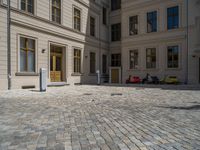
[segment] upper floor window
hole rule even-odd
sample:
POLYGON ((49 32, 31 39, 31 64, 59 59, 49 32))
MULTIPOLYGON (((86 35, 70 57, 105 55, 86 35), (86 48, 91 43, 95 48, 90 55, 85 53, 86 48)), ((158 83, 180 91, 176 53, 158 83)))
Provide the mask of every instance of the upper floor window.
POLYGON ((156 48, 147 48, 146 51, 146 68, 148 69, 152 69, 156 68, 156 48))
POLYGON ((95 18, 94 17, 90 17, 90 34, 91 36, 95 36, 95 18))
POLYGON ((129 69, 137 69, 138 67, 138 58, 139 54, 138 56, 138 50, 131 50, 129 53, 129 58, 130 56, 129 60, 130 58, 129 62, 130 60, 129 66, 130 64, 129 69))
POLYGON ((78 49, 74 49, 74 73, 81 73, 81 50, 78 49))
POLYGON ((119 9, 121 9, 121 0, 111 0, 111 10, 113 11, 119 9))
POLYGON ((138 16, 133 16, 129 17, 129 35, 137 35, 138 33, 138 16))
POLYGON ((21 10, 34 14, 34 0, 21 0, 21 10))
POLYGON ((168 68, 178 68, 179 64, 179 47, 177 46, 169 46, 168 49, 168 54, 167 54, 168 56, 167 61, 168 59, 167 66, 168 64, 168 68))
POLYGON ((119 24, 113 24, 111 27, 111 40, 114 41, 120 41, 121 39, 121 23, 117 23, 119 24))
POLYGON ((177 6, 173 7, 171 7, 167 9, 167 26, 168 30, 173 29, 175 29, 179 27, 179 7, 177 6))
POLYGON ((102 19, 104 25, 108 24, 107 23, 107 10, 104 6, 102 12, 103 10, 103 17, 102 15, 103 19, 102 17, 103 21, 102 19))
POLYGON ((113 67, 117 67, 121 66, 121 54, 112 54, 111 57, 111 66, 113 67))
POLYGON ((35 72, 35 46, 36 48, 35 44, 35 40, 33 39, 26 38, 22 37, 20 37, 20 72, 35 72))
POLYGON ((147 31, 148 33, 153 32, 157 32, 157 11, 152 11, 154 12, 148 12, 147 15, 147 31))
POLYGON ((80 31, 81 29, 81 11, 79 9, 75 8, 74 9, 74 29, 80 31))
POLYGON ((53 21, 60 24, 61 22, 61 0, 52 0, 52 21, 53 21))

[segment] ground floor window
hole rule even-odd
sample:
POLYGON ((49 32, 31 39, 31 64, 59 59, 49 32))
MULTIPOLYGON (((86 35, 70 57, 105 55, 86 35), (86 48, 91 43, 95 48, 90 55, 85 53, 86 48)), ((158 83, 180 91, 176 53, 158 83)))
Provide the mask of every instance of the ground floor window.
POLYGON ((81 50, 78 49, 74 49, 74 73, 81 73, 81 50))
POLYGON ((90 72, 91 74, 95 74, 96 72, 96 54, 94 52, 90 52, 90 72))
POLYGON ((167 61, 168 68, 178 68, 179 66, 179 62, 178 64, 179 60, 179 47, 177 46, 169 46, 168 49, 168 55, 167 53, 168 56, 168 60, 167 58, 168 62, 167 61))
POLYGON ((155 69, 156 67, 156 48, 147 48, 146 51, 146 68, 149 69, 155 69))
POLYGON ((20 72, 35 72, 35 46, 36 48, 35 44, 35 40, 23 37, 20 37, 20 72))
POLYGON ((121 54, 112 54, 111 57, 111 66, 113 67, 117 67, 121 66, 121 54))
POLYGON ((130 50, 129 55, 129 66, 130 64, 129 69, 137 69, 138 67, 138 58, 139 54, 138 56, 138 50, 130 50))
POLYGON ((102 68, 103 66, 102 70, 103 74, 106 74, 107 72, 107 57, 108 56, 104 55, 102 57, 102 68))

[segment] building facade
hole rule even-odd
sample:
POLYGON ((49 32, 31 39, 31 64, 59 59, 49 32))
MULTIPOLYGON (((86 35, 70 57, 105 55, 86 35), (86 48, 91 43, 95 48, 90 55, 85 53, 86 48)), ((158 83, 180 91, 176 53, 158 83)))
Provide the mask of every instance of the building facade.
MULTIPOLYGON (((108 17, 107 17, 109 5, 107 0, 94 1, 84 0, 48 0, 50 1, 42 0, 10 0, 11 6, 11 84, 12 88, 39 87, 39 72, 40 68, 47 68, 47 78, 48 84, 61 82, 70 84, 83 83, 96 83, 96 70, 102 70, 102 75, 108 74, 107 66, 108 61, 109 47, 108 33, 109 29, 108 22, 108 17), (105 65, 100 65, 101 63, 105 65)), ((8 89, 7 78, 7 16, 7 0, 1 0, 0 13, 0 34, 1 32, 0 47, 0 67, 0 89, 8 89)))
POLYGON ((199 39, 200 32, 199 28, 200 4, 200 0, 175 0, 177 1, 167 0, 163 1, 157 0, 138 0, 132 1, 126 0, 122 0, 120 5, 117 10, 112 11, 112 5, 111 8, 110 18, 111 26, 111 42, 110 46, 111 56, 111 65, 113 69, 110 74, 114 79, 110 81, 125 83, 129 76, 138 76, 143 79, 147 73, 153 76, 157 76, 161 79, 167 76, 176 76, 181 83, 198 84, 200 83, 200 62, 199 58, 200 50, 199 46, 200 44, 200 37, 199 39), (118 25, 120 30, 116 29, 118 25), (120 57, 121 59, 115 59, 120 57), (114 61, 120 61, 117 63, 114 61))
MULTIPOLYGON (((167 0, 163 1, 159 0, 137 0, 133 1, 127 0, 66 0, 10 0, 11 6, 11 17, 10 22, 11 32, 10 36, 11 56, 11 73, 10 77, 11 83, 11 88, 18 88, 39 87, 39 72, 40 68, 46 68, 48 84, 66 83, 69 84, 96 84, 97 80, 96 70, 99 70, 101 75, 101 82, 120 83, 124 83, 130 75, 144 77, 148 73, 162 78, 168 75, 177 76, 182 83, 200 84, 200 4, 199 0, 167 0)), ((8 89, 8 67, 9 69, 7 46, 7 0, 0 0, 0 89, 8 89)))

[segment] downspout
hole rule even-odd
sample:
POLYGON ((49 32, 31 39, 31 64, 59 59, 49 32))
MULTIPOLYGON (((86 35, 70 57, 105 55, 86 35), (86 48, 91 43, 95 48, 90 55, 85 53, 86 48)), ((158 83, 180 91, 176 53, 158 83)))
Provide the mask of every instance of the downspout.
POLYGON ((99 76, 100 80, 99 84, 101 84, 101 74, 102 76, 101 72, 102 73, 101 69, 102 71, 101 64, 101 22, 100 24, 101 20, 101 13, 99 13, 99 72, 100 78, 99 76))
POLYGON ((186 75, 185 84, 188 84, 188 78, 189 74, 188 76, 189 70, 189 63, 188 65, 189 61, 187 60, 189 60, 188 56, 189 58, 189 0, 186 0, 186 4, 187 6, 186 10, 187 14, 186 15, 187 19, 186 17, 187 25, 187 32, 186 30, 187 34, 186 32, 187 36, 186 34, 187 40, 187 44, 186 42, 187 47, 186 50, 187 48, 187 52, 186 63, 187 63, 186 68, 186 75))
POLYGON ((11 47, 10 42, 11 44, 11 39, 10 34, 11 34, 10 19, 10 0, 7 0, 7 70, 8 86, 8 90, 12 89, 11 88, 11 47))

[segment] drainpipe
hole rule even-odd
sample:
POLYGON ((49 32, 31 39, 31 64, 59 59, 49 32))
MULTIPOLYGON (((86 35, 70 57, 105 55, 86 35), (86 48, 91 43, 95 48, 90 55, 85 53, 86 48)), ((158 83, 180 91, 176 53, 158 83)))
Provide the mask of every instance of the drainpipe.
POLYGON ((7 0, 7 70, 8 86, 8 90, 12 89, 11 88, 11 44, 10 46, 11 40, 10 35, 11 31, 10 22, 10 0, 7 0))
POLYGON ((186 34, 187 40, 187 51, 186 64, 187 62, 186 69, 186 75, 185 84, 188 84, 188 75, 189 77, 188 73, 189 71, 188 72, 189 68, 188 64, 189 66, 188 62, 189 64, 188 58, 189 60, 189 0, 186 0, 186 4, 187 6, 186 10, 187 16, 186 14, 187 19, 186 17, 187 25, 187 34, 186 32, 187 36, 186 34))
POLYGON ((101 72, 102 74, 101 67, 101 13, 99 13, 99 72, 100 78, 99 76, 100 80, 98 84, 101 84, 101 72))

